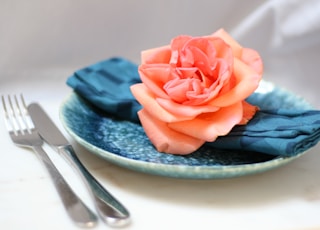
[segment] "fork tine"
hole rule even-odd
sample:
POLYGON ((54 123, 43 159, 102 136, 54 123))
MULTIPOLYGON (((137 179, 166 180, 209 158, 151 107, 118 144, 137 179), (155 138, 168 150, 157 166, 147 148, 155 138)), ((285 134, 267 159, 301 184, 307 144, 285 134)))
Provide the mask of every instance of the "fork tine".
POLYGON ((20 101, 22 102, 19 102, 18 98, 15 94, 12 99, 8 94, 7 99, 7 104, 4 96, 2 96, 2 102, 4 110, 5 117, 7 128, 8 130, 14 132, 16 136, 19 133, 24 134, 28 131, 30 134, 32 127, 33 129, 33 124, 27 113, 27 111, 25 101, 22 94, 20 94, 20 101))
MULTIPOLYGON (((15 106, 13 109, 14 113, 13 112, 14 117, 16 120, 18 124, 19 129, 22 133, 23 134, 26 132, 24 131, 28 128, 25 126, 25 122, 23 118, 23 114, 20 108, 20 104, 17 99, 16 95, 14 95, 13 98, 14 98, 15 106)), ((10 100, 11 104, 10 103, 11 107, 13 103, 11 102, 11 98, 10 100)))
POLYGON ((23 135, 25 129, 21 114, 21 112, 19 106, 18 99, 17 101, 16 95, 14 95, 15 107, 10 96, 8 96, 8 99, 9 103, 12 113, 13 119, 16 123, 18 128, 18 132, 20 131, 23 135))
POLYGON ((20 94, 20 97, 24 111, 27 113, 27 108, 24 97, 23 98, 23 94, 20 94))
MULTIPOLYGON (((16 105, 16 107, 14 107, 14 105, 10 96, 8 96, 8 100, 10 108, 11 114, 12 115, 11 117, 12 123, 16 124, 16 129, 14 129, 18 132, 22 132, 20 133, 24 134, 24 131, 23 124, 20 118, 22 117, 19 114, 19 110, 17 102, 17 100, 15 99, 16 105)), ((17 98, 16 97, 14 94, 14 98, 17 98)), ((9 114, 10 116, 10 113, 9 114)))
POLYGON ((20 119, 21 123, 24 128, 25 129, 30 133, 32 128, 34 128, 33 122, 32 122, 27 110, 27 105, 26 107, 25 101, 22 94, 20 94, 20 103, 18 100, 16 95, 14 95, 14 97, 18 114, 18 116, 20 119))
POLYGON ((1 97, 2 99, 2 103, 5 115, 6 117, 6 110, 7 112, 5 101, 3 94, 1 97))
POLYGON ((3 108, 5 119, 9 119, 9 115, 6 102, 5 98, 2 94, 2 102, 3 108))
POLYGON ((2 102, 4 117, 7 124, 8 117, 9 119, 7 109, 4 96, 2 94, 1 99, 2 97, 2 102))
POLYGON ((11 107, 9 101, 10 99, 8 95, 7 98, 7 103, 5 98, 2 94, 2 102, 4 114, 6 128, 7 128, 9 132, 14 132, 15 135, 17 135, 16 125, 15 125, 13 120, 12 117, 12 105, 11 107), (7 107, 8 105, 9 103, 9 107, 7 107), (10 106, 10 111, 9 109, 10 106))
POLYGON ((22 106, 24 116, 26 124, 26 125, 28 128, 28 130, 30 130, 34 128, 35 128, 34 125, 34 124, 28 112, 27 106, 25 102, 25 100, 22 94, 20 94, 20 98, 22 106))

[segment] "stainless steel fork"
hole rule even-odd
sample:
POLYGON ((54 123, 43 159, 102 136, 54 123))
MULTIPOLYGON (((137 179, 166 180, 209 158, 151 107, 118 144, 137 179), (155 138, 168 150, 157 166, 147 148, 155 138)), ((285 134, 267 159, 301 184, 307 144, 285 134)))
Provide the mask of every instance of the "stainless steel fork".
POLYGON ((80 227, 94 227, 98 219, 95 215, 80 199, 74 192, 59 172, 42 147, 43 142, 34 126, 26 108, 26 104, 22 95, 20 95, 20 101, 17 96, 12 97, 8 96, 7 99, 2 95, 2 105, 3 103, 5 122, 10 136, 12 140, 16 145, 33 149, 37 154, 42 162, 43 162, 49 173, 60 196, 66 210, 72 220, 80 227))

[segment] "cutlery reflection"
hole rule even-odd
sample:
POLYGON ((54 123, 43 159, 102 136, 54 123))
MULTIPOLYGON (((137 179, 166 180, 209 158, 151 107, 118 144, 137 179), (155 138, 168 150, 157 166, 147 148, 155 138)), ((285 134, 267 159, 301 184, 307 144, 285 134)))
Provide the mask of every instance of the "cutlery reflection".
POLYGON ((86 184, 93 198, 95 206, 99 215, 102 219, 104 221, 111 226, 115 226, 117 227, 126 225, 129 223, 130 217, 129 213, 126 208, 103 187, 88 171, 83 165, 75 153, 71 145, 56 126, 38 103, 33 103, 28 106, 28 111, 41 137, 58 152, 65 156, 65 157, 69 162, 80 174, 82 178, 86 184))

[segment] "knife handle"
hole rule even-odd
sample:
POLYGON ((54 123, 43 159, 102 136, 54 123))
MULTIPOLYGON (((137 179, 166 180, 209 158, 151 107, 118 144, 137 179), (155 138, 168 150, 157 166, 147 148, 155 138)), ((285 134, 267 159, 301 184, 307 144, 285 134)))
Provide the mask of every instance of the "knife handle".
POLYGON ((74 192, 69 185, 65 180, 48 156, 41 146, 33 146, 33 150, 38 153, 39 158, 41 159, 48 171, 54 183, 56 189, 68 214, 73 221, 80 227, 91 227, 95 226, 97 222, 97 218, 93 212, 88 208, 74 192))
POLYGON ((104 221, 111 226, 120 227, 128 224, 130 220, 130 215, 127 209, 114 197, 97 181, 83 165, 75 153, 71 145, 67 145, 59 148, 59 152, 66 157, 70 164, 79 172, 87 186, 90 192, 94 199, 95 206, 99 215, 102 219, 104 221))

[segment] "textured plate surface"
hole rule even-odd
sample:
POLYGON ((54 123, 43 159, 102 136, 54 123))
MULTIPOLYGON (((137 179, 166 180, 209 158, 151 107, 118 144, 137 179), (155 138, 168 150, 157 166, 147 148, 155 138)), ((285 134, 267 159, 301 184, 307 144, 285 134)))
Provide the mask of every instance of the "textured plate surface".
MULTIPOLYGON (((262 172, 284 165, 302 155, 304 153, 291 157, 279 157, 253 152, 230 151, 214 149, 209 147, 204 146, 194 153, 189 155, 183 156, 160 153, 153 148, 140 125, 127 121, 119 120, 90 105, 76 94, 72 93, 62 104, 60 110, 60 117, 65 128, 76 141, 91 152, 113 163, 130 169, 152 174, 171 177, 197 179, 227 178, 247 175, 262 172)), ((310 109, 310 105, 300 98, 293 94, 270 83, 263 81, 255 94, 255 99, 261 108, 274 107, 276 102, 283 107, 293 107, 310 109)))

